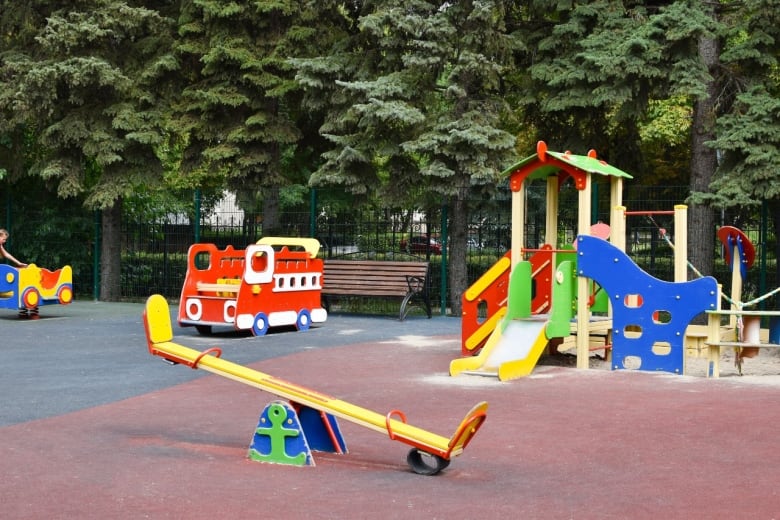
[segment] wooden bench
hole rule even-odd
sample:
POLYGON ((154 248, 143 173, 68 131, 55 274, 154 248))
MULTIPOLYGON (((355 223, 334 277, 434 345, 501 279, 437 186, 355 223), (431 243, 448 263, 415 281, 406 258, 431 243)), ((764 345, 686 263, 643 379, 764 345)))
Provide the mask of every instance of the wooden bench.
POLYGON ((328 296, 345 297, 352 296, 402 298, 399 314, 399 318, 402 322, 406 317, 411 299, 421 299, 429 319, 432 315, 428 286, 429 263, 422 261, 404 261, 344 259, 325 259, 322 294, 324 307, 329 310, 328 296))

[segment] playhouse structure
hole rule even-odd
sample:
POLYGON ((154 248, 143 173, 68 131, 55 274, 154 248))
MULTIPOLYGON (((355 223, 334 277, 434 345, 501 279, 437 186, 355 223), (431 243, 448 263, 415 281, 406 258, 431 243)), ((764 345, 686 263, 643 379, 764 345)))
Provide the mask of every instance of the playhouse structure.
POLYGON ((542 353, 549 347, 562 348, 572 344, 576 350, 577 368, 587 368, 591 349, 603 349, 611 355, 613 369, 661 370, 676 373, 684 373, 686 327, 697 314, 718 308, 719 294, 716 281, 709 277, 687 282, 686 233, 686 206, 678 206, 667 212, 675 214, 675 282, 662 282, 642 271, 625 253, 625 218, 630 214, 622 204, 623 180, 632 176, 598 159, 594 150, 584 156, 548 151, 545 142, 539 142, 535 154, 506 169, 512 193, 512 227, 511 250, 463 294, 462 357, 450 363, 450 375, 465 373, 497 376, 502 380, 526 376, 532 371, 542 353), (545 244, 535 249, 525 248, 525 193, 528 182, 541 181, 546 182, 545 244), (558 244, 558 188, 570 177, 578 192, 578 235, 573 244, 558 244), (592 185, 597 179, 609 182, 611 224, 591 222, 592 185))
POLYGON ((320 245, 317 239, 277 237, 265 237, 243 250, 237 250, 230 246, 221 250, 213 244, 193 244, 188 251, 188 268, 182 289, 178 314, 179 326, 195 326, 200 333, 209 334, 214 326, 227 326, 239 330, 250 330, 256 336, 264 335, 270 327, 294 325, 299 331, 307 330, 312 324, 326 322, 327 312, 321 305, 323 262, 317 256, 320 245))
POLYGON ((18 269, 5 264, 0 264, 0 308, 29 311, 31 317, 37 317, 38 307, 55 304, 67 305, 72 302, 73 297, 72 266, 65 266, 60 269, 53 271, 30 264, 26 267, 18 269))

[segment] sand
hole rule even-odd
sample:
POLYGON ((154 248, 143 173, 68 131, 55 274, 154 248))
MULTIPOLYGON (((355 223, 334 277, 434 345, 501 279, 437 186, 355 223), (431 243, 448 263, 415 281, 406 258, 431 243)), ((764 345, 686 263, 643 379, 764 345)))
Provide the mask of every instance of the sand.
MULTIPOLYGON (((743 359, 741 376, 735 362, 735 352, 733 348, 722 347, 720 359, 720 379, 738 383, 780 386, 780 348, 760 348, 757 357, 743 359)), ((688 377, 705 378, 707 374, 708 363, 706 350, 699 353, 691 352, 686 356, 684 376, 688 377)), ((539 366, 576 366, 576 355, 570 351, 542 357, 539 362, 539 366)), ((589 365, 591 369, 604 370, 612 370, 611 363, 604 359, 603 351, 597 351, 591 354, 589 365)))

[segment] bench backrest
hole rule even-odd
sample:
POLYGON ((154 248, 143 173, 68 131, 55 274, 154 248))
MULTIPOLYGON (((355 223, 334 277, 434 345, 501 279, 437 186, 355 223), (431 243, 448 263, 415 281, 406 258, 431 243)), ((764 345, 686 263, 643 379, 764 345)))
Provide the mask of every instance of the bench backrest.
POLYGON ((423 279, 427 277, 429 265, 427 262, 416 262, 369 260, 324 260, 324 274, 323 293, 349 295, 404 296, 409 290, 407 277, 418 277, 423 279))

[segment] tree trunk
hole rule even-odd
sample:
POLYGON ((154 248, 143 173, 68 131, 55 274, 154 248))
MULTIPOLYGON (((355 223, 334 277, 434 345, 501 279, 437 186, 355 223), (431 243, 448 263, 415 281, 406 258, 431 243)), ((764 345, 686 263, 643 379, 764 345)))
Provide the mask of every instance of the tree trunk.
POLYGON ((457 197, 450 204, 449 219, 449 275, 448 279, 449 291, 449 304, 452 316, 461 316, 462 312, 461 297, 468 287, 467 264, 467 235, 469 218, 467 201, 457 197))
POLYGON ((279 190, 279 186, 274 186, 263 189, 263 205, 262 236, 275 236, 283 233, 280 222, 280 211, 279 190))
MULTIPOLYGON (((694 106, 692 129, 692 153, 690 187, 691 191, 708 192, 717 164, 716 150, 705 145, 705 142, 715 139, 714 129, 717 112, 717 100, 718 86, 717 81, 713 78, 707 88, 707 96, 697 101, 694 106)), ((713 210, 707 206, 690 205, 688 217, 689 234, 688 243, 688 259, 703 275, 711 275, 713 271, 715 235, 713 210)), ((714 78, 719 60, 719 45, 717 39, 703 38, 699 42, 699 53, 702 60, 714 78)), ((689 278, 693 274, 689 270, 689 278)))
POLYGON ((101 229, 102 238, 101 243, 101 262, 100 301, 120 301, 121 297, 121 229, 122 199, 117 199, 112 207, 102 210, 101 229))

